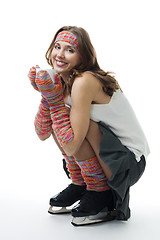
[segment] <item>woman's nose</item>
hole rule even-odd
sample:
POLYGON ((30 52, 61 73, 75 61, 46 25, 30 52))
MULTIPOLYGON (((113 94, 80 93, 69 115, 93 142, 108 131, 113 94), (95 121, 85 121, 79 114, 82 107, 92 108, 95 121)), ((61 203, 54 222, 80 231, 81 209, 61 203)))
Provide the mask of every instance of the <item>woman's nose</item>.
POLYGON ((64 58, 64 50, 62 49, 60 49, 57 55, 58 57, 63 58, 64 58))

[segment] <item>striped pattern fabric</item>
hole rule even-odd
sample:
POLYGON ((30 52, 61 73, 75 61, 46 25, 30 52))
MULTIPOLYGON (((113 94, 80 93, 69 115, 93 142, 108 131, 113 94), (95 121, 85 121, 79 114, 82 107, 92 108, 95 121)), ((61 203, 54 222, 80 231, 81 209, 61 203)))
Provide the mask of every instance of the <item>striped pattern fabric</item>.
POLYGON ((32 67, 29 72, 28 75, 29 79, 31 83, 31 84, 35 90, 39 91, 39 90, 35 82, 36 74, 36 69, 39 69, 40 68, 39 65, 36 65, 36 67, 32 67))
MULTIPOLYGON (((39 135, 44 135, 48 134, 52 132, 52 122, 50 114, 50 110, 48 102, 42 97, 41 103, 40 104, 39 109, 36 115, 34 123, 36 132, 39 135)), ((38 87, 37 86, 35 81, 36 75, 36 69, 39 69, 39 67, 37 64, 36 67, 32 67, 29 72, 28 75, 29 79, 31 83, 31 84, 35 90, 39 91, 38 87)))
POLYGON ((74 137, 69 118, 68 112, 66 109, 64 102, 62 91, 62 87, 61 80, 58 74, 56 74, 54 80, 55 80, 54 84, 48 72, 42 70, 37 73, 35 82, 38 88, 44 98, 46 98, 50 108, 50 113, 53 124, 52 127, 54 131, 61 146, 62 148, 64 144, 65 144, 71 141, 74 137))
POLYGON ((61 32, 57 35, 56 41, 55 39, 54 45, 57 44, 55 43, 59 41, 63 41, 67 42, 73 46, 78 53, 78 43, 77 36, 74 34, 70 32, 66 31, 63 31, 61 32))
POLYGON ((107 179, 101 167, 97 158, 98 157, 94 157, 88 160, 77 161, 77 164, 80 166, 82 175, 85 182, 87 186, 87 190, 101 191, 105 191, 110 189, 107 183, 107 179))
POLYGON ((48 134, 50 134, 52 131, 52 121, 51 119, 49 106, 47 101, 45 100, 47 99, 42 98, 39 108, 39 109, 36 115, 34 123, 35 127, 35 128, 37 135, 41 135, 42 136, 48 134))
POLYGON ((81 170, 77 163, 76 162, 73 156, 68 156, 65 154, 62 155, 64 156, 66 163, 66 165, 70 174, 70 175, 72 182, 73 183, 77 185, 85 185, 84 179, 83 178, 81 174, 81 170))

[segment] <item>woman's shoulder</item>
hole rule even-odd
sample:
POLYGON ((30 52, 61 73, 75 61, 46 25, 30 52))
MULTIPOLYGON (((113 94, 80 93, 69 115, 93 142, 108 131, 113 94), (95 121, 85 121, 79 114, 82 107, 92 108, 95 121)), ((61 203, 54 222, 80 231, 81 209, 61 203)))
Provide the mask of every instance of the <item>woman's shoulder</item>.
POLYGON ((76 87, 78 86, 79 87, 90 88, 87 90, 94 88, 98 88, 96 87, 100 86, 100 81, 95 77, 97 76, 94 76, 92 72, 87 71, 85 72, 84 72, 77 76, 74 81, 73 85, 76 87))
POLYGON ((83 98, 85 99, 87 95, 87 99, 91 100, 90 101, 90 102, 94 102, 101 103, 102 101, 102 97, 105 97, 106 99, 106 95, 103 91, 102 88, 102 84, 92 73, 88 72, 84 72, 79 76, 76 77, 73 84, 71 93, 71 97, 73 96, 77 98, 77 96, 81 96, 81 100, 83 98))
POLYGON ((90 71, 86 71, 84 72, 79 74, 76 78, 76 79, 81 78, 87 78, 91 79, 92 78, 97 79, 94 75, 94 73, 90 71))

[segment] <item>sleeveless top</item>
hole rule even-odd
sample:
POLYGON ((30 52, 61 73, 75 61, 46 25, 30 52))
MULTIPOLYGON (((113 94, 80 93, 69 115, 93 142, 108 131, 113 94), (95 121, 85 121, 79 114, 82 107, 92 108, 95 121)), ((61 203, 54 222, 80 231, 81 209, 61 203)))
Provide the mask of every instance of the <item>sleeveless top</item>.
MULTIPOLYGON (((102 122, 106 124, 113 132, 118 138, 124 146, 125 146, 131 151, 134 153, 137 161, 140 161, 141 156, 144 155, 146 159, 147 157, 150 152, 147 140, 141 127, 131 106, 129 102, 123 92, 119 89, 112 95, 110 102, 107 104, 91 104, 90 111, 90 119, 96 122, 102 122)), ((68 96, 68 100, 67 104, 71 106, 72 105, 70 96, 69 98, 68 96)))

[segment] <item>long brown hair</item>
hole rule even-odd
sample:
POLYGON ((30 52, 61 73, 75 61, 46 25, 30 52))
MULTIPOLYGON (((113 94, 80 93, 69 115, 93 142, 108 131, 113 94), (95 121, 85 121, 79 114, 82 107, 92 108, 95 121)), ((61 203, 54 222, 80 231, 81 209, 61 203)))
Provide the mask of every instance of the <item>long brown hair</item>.
MULTIPOLYGON (((60 28, 55 35, 47 51, 45 56, 47 61, 49 65, 53 67, 51 58, 51 54, 54 47, 54 43, 58 34, 62 31, 68 31, 76 35, 78 40, 78 49, 82 60, 80 65, 76 66, 72 71, 72 73, 68 82, 69 86, 68 85, 70 93, 75 77, 79 75, 84 72, 88 71, 90 72, 98 79, 102 82, 104 92, 110 96, 114 95, 113 94, 119 87, 118 83, 114 77, 110 72, 106 72, 101 69, 98 64, 95 50, 92 44, 88 33, 82 28, 74 26, 65 26, 61 28, 60 28)), ((65 85, 64 81, 63 84, 65 85)))

